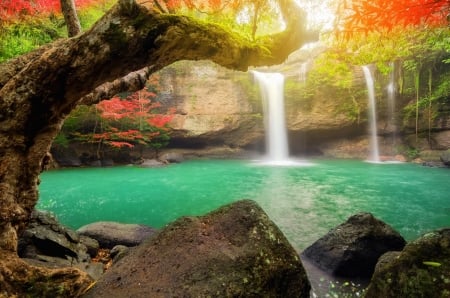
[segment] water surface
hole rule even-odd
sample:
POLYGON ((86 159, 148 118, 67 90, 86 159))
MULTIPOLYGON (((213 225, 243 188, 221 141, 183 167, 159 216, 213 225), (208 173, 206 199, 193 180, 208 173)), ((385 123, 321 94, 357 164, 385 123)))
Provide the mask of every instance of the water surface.
POLYGON ((280 228, 297 250, 302 250, 354 213, 367 210, 397 229, 409 241, 430 230, 450 225, 450 171, 446 169, 432 168, 411 164, 377 164, 348 160, 316 160, 312 166, 294 167, 274 167, 258 165, 247 161, 221 160, 195 160, 160 168, 143 168, 135 166, 104 168, 85 168, 54 170, 42 173, 38 208, 53 211, 62 223, 75 229, 92 222, 106 220, 145 224, 155 227, 161 227, 180 216, 203 214, 229 202, 241 199, 252 199, 258 202, 280 228))

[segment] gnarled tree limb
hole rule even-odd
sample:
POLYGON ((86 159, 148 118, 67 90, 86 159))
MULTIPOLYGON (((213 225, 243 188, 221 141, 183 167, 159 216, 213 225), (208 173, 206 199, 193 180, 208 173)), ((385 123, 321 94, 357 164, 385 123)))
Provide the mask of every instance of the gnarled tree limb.
MULTIPOLYGON (((39 175, 42 170, 42 162, 54 138, 59 131, 65 117, 80 101, 91 104, 122 91, 141 88, 150 74, 176 61, 183 60, 211 60, 222 66, 243 71, 250 66, 279 64, 292 52, 307 40, 303 22, 305 17, 293 0, 278 0, 287 25, 285 31, 253 41, 247 39, 216 24, 206 23, 186 16, 157 13, 137 4, 132 0, 121 0, 111 10, 88 31, 75 37, 58 41, 0 66, 0 251, 16 253, 18 233, 25 225, 38 199, 37 188, 39 175)), ((10 295, 22 295, 22 289, 18 289, 10 295)), ((9 271, 14 271, 9 261, 9 271)), ((0 283, 6 280, 0 276, 0 283)))

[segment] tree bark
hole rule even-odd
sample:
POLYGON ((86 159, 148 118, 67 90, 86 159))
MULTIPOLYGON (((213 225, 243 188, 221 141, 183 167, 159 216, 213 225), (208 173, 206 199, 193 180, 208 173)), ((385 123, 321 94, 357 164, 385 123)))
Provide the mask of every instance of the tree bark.
MULTIPOLYGON (((1 285, 11 279, 3 276, 7 272, 15 272, 14 262, 2 262, 16 256, 18 234, 25 226, 38 198, 37 188, 39 181, 39 175, 44 167, 46 155, 66 116, 81 101, 91 104, 122 91, 133 91, 141 89, 150 74, 178 60, 195 60, 208 59, 228 68, 245 70, 250 66, 270 65, 282 63, 289 54, 308 40, 303 28, 304 14, 292 0, 278 0, 287 25, 286 31, 251 41, 218 25, 205 23, 185 16, 164 14, 149 10, 131 0, 121 0, 92 28, 83 34, 48 45, 33 52, 0 65, 0 289, 15 288, 1 285)), ((11 295, 22 295, 21 289, 16 289, 11 295)), ((67 295, 75 291, 68 288, 67 295)))
POLYGON ((75 36, 81 33, 82 31, 79 19, 77 14, 74 0, 60 0, 61 8, 68 31, 68 36, 71 37, 75 36))

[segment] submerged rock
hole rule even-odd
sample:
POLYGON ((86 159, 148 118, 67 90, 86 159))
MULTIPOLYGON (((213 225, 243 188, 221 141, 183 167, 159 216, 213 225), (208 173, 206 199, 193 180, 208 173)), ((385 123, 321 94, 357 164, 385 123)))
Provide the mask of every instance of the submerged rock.
POLYGON ((336 276, 343 277, 362 277, 369 278, 372 274, 378 259, 381 255, 389 251, 401 250, 406 243, 399 233, 383 222, 377 219, 371 213, 360 213, 350 217, 346 222, 331 230, 323 237, 304 250, 305 251, 301 254, 318 267, 336 276))
POLYGON ((183 217, 167 226, 156 235, 136 248, 131 250, 99 280, 85 297, 258 297, 309 297, 310 287, 305 271, 296 252, 278 228, 254 201, 244 200, 228 205, 201 217, 183 217))
POLYGON ((137 224, 127 224, 115 222, 98 222, 90 224, 80 227, 77 231, 80 235, 84 235, 97 240, 102 248, 106 248, 110 249, 117 245, 136 246, 154 234, 156 230, 148 226, 137 224))
POLYGON ((450 297, 450 229, 448 228, 429 233, 423 236, 415 241, 408 243, 400 253, 393 255, 381 258, 382 263, 378 263, 366 293, 365 298, 392 297, 425 297, 429 298, 438 297, 450 297))

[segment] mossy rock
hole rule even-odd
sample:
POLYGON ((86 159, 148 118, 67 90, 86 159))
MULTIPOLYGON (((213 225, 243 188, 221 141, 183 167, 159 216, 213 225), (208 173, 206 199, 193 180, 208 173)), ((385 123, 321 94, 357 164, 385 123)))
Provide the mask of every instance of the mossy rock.
POLYGON ((403 251, 398 255, 381 265, 377 265, 376 270, 369 285, 365 296, 366 298, 379 297, 407 297, 411 298, 418 297, 450 297, 450 228, 446 228, 425 235, 417 240, 406 245, 403 251))
POLYGON ((244 200, 227 205, 202 217, 183 217, 172 223, 122 258, 102 277, 85 297, 206 297, 309 297, 310 285, 298 255, 278 228, 254 201, 244 200))

